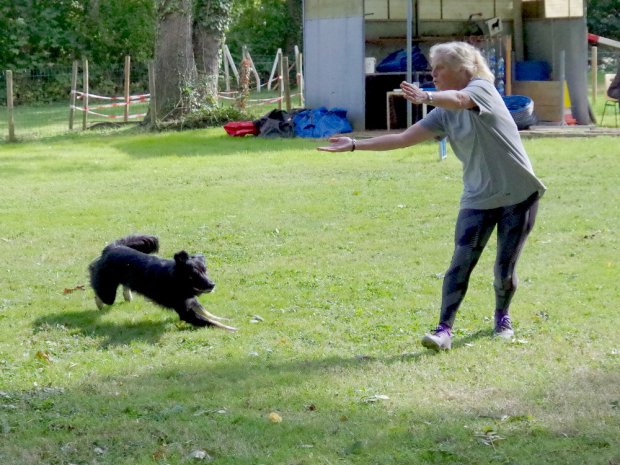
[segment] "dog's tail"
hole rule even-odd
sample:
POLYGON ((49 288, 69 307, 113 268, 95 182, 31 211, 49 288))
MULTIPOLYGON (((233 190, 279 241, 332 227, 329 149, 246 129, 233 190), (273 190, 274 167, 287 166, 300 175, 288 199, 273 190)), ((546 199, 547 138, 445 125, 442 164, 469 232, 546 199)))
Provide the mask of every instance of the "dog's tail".
POLYGON ((159 249, 159 241, 158 237, 150 235, 131 235, 117 240, 107 246, 106 249, 117 246, 125 246, 146 254, 156 253, 159 249))

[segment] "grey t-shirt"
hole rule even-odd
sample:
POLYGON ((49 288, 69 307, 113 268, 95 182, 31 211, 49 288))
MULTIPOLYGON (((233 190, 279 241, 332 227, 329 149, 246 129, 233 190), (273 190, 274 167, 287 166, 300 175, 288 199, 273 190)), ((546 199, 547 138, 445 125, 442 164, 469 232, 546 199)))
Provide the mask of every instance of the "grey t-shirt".
POLYGON ((525 200, 537 191, 541 197, 547 188, 534 174, 530 160, 524 148, 516 125, 500 95, 491 83, 482 79, 474 79, 463 89, 478 107, 470 110, 449 110, 436 107, 419 123, 425 128, 441 136, 447 136, 452 149, 463 165, 463 180, 464 188, 461 200, 461 208, 489 209, 517 204, 525 200))

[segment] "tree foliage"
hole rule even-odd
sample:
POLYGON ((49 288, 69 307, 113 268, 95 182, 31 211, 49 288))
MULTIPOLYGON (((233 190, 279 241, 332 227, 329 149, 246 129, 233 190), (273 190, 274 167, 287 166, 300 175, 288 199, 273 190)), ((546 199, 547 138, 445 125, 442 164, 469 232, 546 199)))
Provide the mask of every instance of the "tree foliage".
POLYGON ((4 69, 25 69, 40 68, 52 65, 69 65, 73 60, 84 58, 95 61, 103 65, 122 63, 123 55, 131 55, 136 60, 144 60, 152 56, 155 30, 154 0, 107 0, 103 2, 84 0, 65 0, 43 1, 21 0, 0 0, 0 66, 4 69))
MULTIPOLYGON (((70 65, 73 60, 85 58, 102 65, 115 65, 122 63, 124 55, 131 55, 134 62, 146 61, 153 57, 157 23, 156 10, 156 0, 55 0, 51 1, 15 0, 0 0, 0 69, 24 69, 39 68, 51 65, 70 65)), ((213 33, 226 34, 228 44, 234 54, 239 55, 243 45, 247 45, 254 55, 273 55, 278 47, 290 53, 294 45, 301 45, 301 0, 194 0, 194 20, 198 26, 213 33)))
POLYGON ((302 46, 302 24, 301 20, 302 0, 236 0, 233 12, 232 23, 226 37, 226 42, 235 55, 239 56, 243 46, 247 45, 252 54, 261 55, 274 55, 277 49, 281 48, 288 54, 292 53, 294 45, 302 46))
POLYGON ((589 32, 611 39, 620 40, 620 2, 617 0, 588 0, 587 5, 587 23, 589 32))

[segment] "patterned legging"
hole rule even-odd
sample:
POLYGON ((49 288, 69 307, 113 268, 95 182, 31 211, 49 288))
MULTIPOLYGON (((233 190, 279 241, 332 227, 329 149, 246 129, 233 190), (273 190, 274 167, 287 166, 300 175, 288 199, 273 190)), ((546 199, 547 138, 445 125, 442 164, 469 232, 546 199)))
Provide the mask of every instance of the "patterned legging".
POLYGON ((488 210, 462 209, 458 216, 455 231, 455 247, 451 263, 443 282, 440 322, 452 328, 457 311, 467 292, 470 276, 480 257, 496 225, 497 225, 497 254, 494 269, 494 285, 496 301, 496 312, 507 314, 509 306, 518 284, 515 267, 527 237, 534 225, 538 207, 538 194, 534 194, 525 201, 515 205, 488 210))

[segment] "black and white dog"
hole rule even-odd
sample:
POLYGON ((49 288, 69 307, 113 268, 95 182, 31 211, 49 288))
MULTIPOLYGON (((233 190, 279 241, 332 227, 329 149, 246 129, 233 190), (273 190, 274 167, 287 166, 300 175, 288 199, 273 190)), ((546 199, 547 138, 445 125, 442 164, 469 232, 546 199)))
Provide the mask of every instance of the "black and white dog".
POLYGON ((184 250, 175 254, 173 260, 165 259, 149 254, 157 252, 159 248, 159 241, 156 236, 144 235, 131 235, 113 242, 105 247, 100 256, 89 265, 91 285, 95 293, 95 300, 98 308, 102 309, 104 304, 112 305, 115 300, 118 286, 123 285, 123 294, 126 301, 131 301, 133 290, 161 306, 176 311, 181 319, 195 326, 212 326, 236 332, 236 328, 220 323, 220 318, 206 311, 196 298, 199 294, 211 292, 216 285, 208 278, 204 255, 190 255, 184 250))

